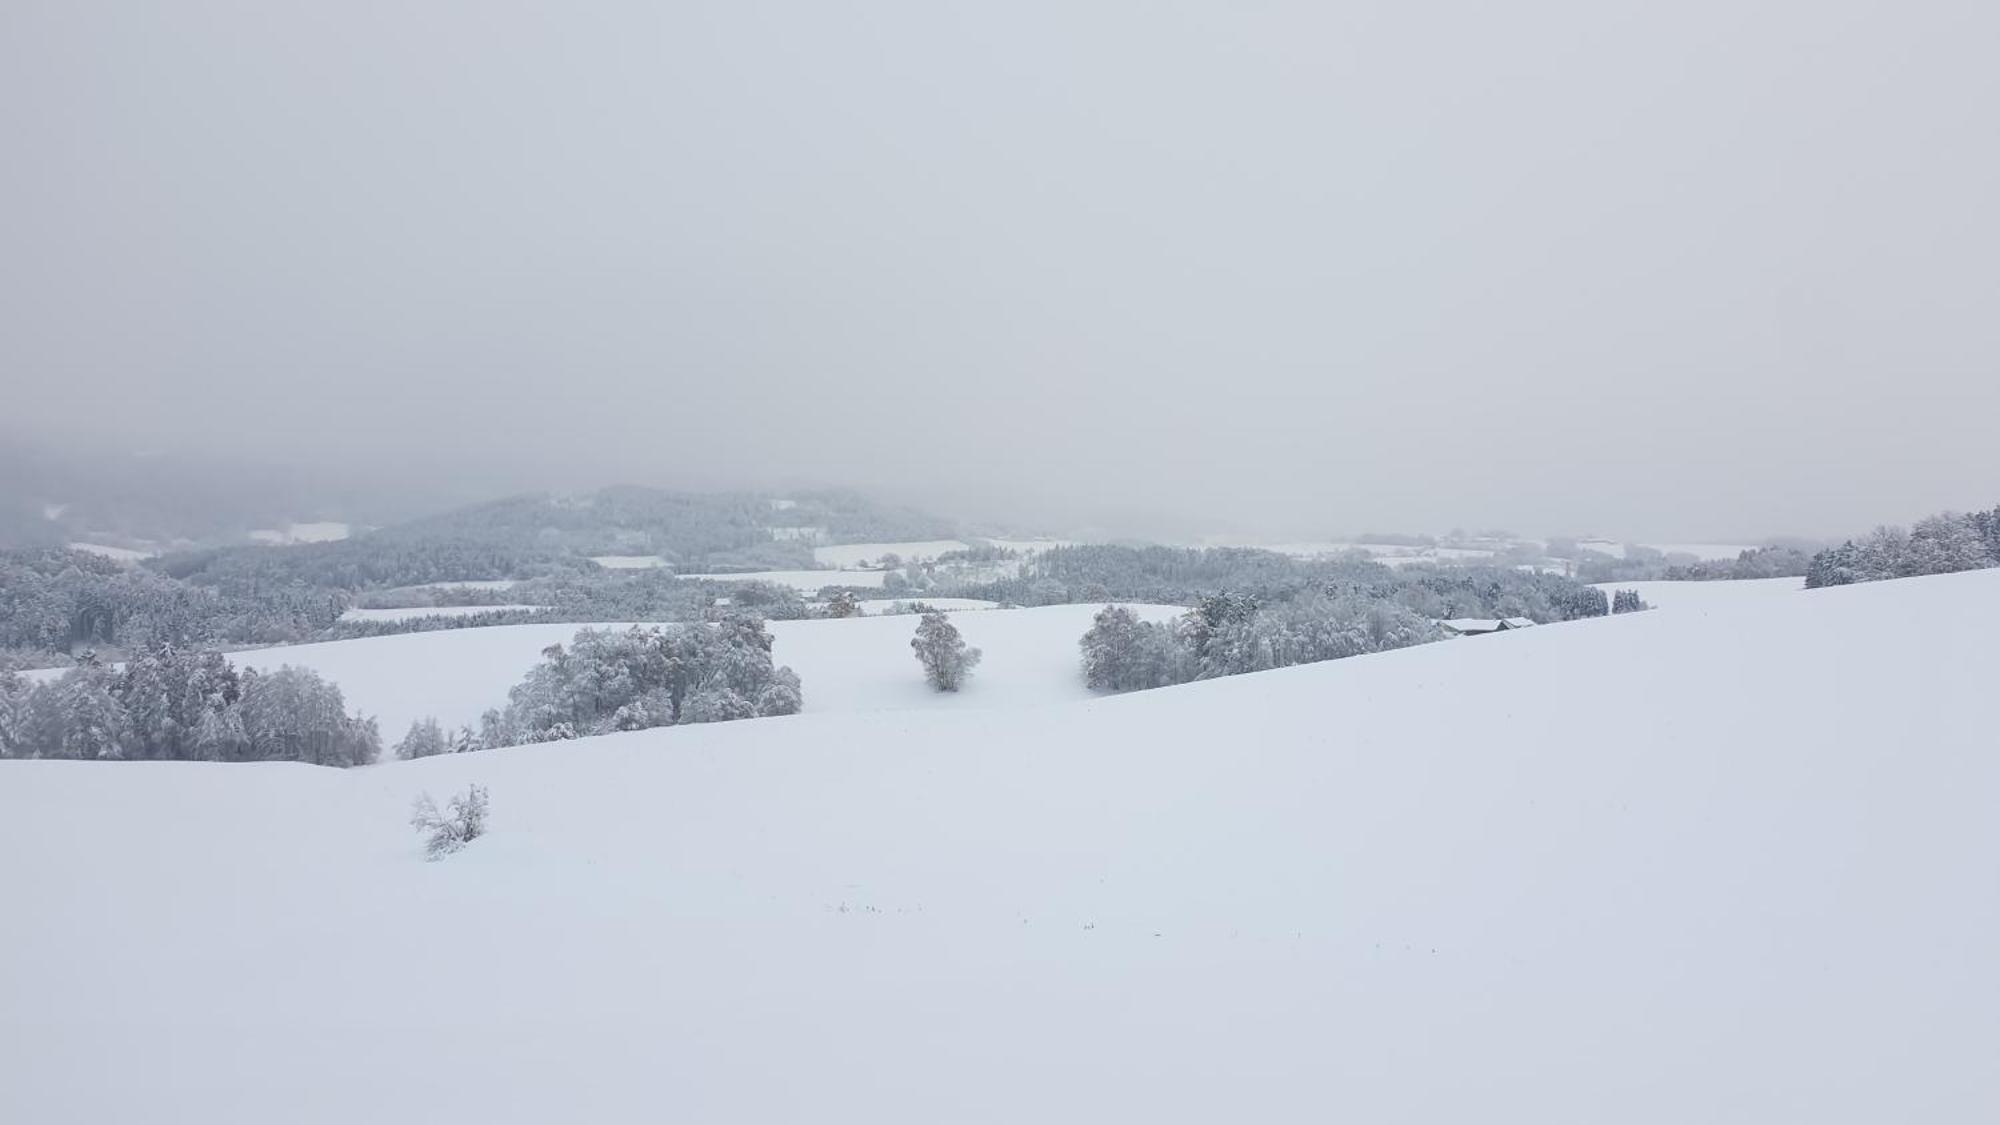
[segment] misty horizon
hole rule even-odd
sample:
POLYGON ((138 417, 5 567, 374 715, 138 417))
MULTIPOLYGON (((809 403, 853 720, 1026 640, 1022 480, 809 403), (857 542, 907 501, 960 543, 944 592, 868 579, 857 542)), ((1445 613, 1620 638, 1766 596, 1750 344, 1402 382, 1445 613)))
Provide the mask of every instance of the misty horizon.
POLYGON ((1988 506, 2000 481, 2000 319, 1993 316, 2000 162, 1985 144, 2000 90, 1985 49, 2000 21, 1991 8, 1884 9, 1850 3, 1616 11, 1584 3, 1429 14, 1399 7, 1011 8, 1005 15, 914 5, 857 12, 622 5, 579 11, 344 6, 338 19, 288 8, 20 5, 0 38, 0 109, 14 143, 0 189, 0 358, 8 432, 113 454, 145 449, 280 465, 330 482, 430 489, 451 500, 627 483, 684 489, 849 487, 945 511, 1059 530, 1292 537, 1473 527, 1675 540, 1849 535, 1922 512, 1988 506))

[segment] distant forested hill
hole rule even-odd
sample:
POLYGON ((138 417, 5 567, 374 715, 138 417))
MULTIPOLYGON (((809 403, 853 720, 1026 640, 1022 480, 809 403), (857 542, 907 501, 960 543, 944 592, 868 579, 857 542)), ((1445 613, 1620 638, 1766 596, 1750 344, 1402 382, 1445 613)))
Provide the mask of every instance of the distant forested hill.
POLYGON ((771 496, 746 493, 692 493, 622 485, 585 494, 520 496, 466 507, 380 530, 375 537, 390 541, 454 540, 543 549, 578 555, 658 555, 684 570, 735 563, 804 565, 811 563, 805 537, 833 543, 933 539, 956 534, 956 523, 926 513, 877 503, 849 491, 828 491, 771 496))
POLYGON ((523 496, 482 503, 390 526, 340 541, 279 547, 239 546, 173 553, 147 564, 162 573, 226 591, 247 593, 291 585, 352 590, 432 583, 544 577, 595 569, 590 556, 655 554, 682 572, 812 566, 811 547, 799 535, 811 530, 820 541, 870 541, 933 538, 953 533, 953 523, 923 513, 874 503, 849 492, 824 492, 775 498, 744 493, 685 493, 637 487, 615 487, 584 494, 523 496))

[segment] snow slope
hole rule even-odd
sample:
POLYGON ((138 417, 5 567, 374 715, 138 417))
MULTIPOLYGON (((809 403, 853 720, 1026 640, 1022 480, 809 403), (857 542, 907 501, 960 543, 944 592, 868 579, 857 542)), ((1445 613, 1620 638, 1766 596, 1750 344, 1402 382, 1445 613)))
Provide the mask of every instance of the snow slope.
POLYGON ((1595 584, 1609 595, 1620 589, 1636 589, 1644 601, 1651 607, 1710 611, 1729 611, 1746 601, 1754 602, 1776 597, 1782 598, 1805 592, 1804 579, 1800 577, 1749 580, 1612 582, 1595 584))
POLYGON ((536 610, 544 607, 515 604, 493 605, 431 606, 384 608, 348 607, 341 615, 341 620, 370 621, 400 621, 426 617, 451 617, 472 616, 495 612, 536 610))
MULTIPOLYGON (((926 689, 908 643, 920 619, 910 615, 824 620, 770 622, 776 660, 800 674, 808 713, 881 709, 1018 707, 1088 698, 1079 680, 1077 643, 1099 606, 1058 606, 1026 609, 950 613, 968 643, 984 649, 984 661, 960 694, 941 696, 926 689)), ((387 742, 395 742, 415 719, 432 716, 449 725, 474 724, 485 709, 504 704, 508 688, 519 682, 549 644, 568 643, 583 624, 534 624, 432 631, 244 651, 229 655, 236 665, 270 671, 286 664, 314 669, 340 687, 350 707, 376 717, 387 742)), ((1147 619, 1164 620, 1183 611, 1175 607, 1134 606, 1147 619)))
POLYGON ((70 542, 65 545, 70 549, 97 555, 122 563, 136 563, 155 556, 153 552, 115 546, 85 542, 70 542))
POLYGON ((656 555, 632 556, 607 556, 590 556, 591 561, 606 569, 619 570, 630 570, 653 569, 667 566, 667 561, 664 557, 656 555))
POLYGON ((897 598, 859 599, 855 604, 866 614, 881 614, 899 607, 908 607, 921 604, 933 609, 948 610, 989 609, 998 608, 1000 603, 983 599, 949 597, 945 598, 933 598, 920 596, 897 598))
POLYGON ((352 530, 348 523, 323 521, 322 522, 292 523, 281 529, 266 529, 250 531, 249 536, 255 542, 272 545, 331 542, 348 538, 352 530))
POLYGON ((1742 600, 1725 613, 1628 615, 1097 701, 1008 710, 828 714, 658 731, 342 772, 283 766, 0 762, 0 898, 16 923, 0 927, 0 1121, 748 1121, 1991 1122, 2000 1034, 1999 754, 1977 704, 1990 694, 2000 571, 1742 600), (403 821, 410 797, 479 782, 492 790, 493 833, 458 856, 426 865, 403 821))
POLYGON ((815 594, 821 589, 828 586, 867 588, 878 588, 883 585, 887 571, 800 570, 796 571, 772 571, 737 573, 683 574, 676 576, 685 579, 718 582, 739 582, 760 581, 793 588, 804 594, 815 594))
POLYGON ((904 564, 934 559, 941 554, 969 549, 969 543, 954 539, 949 540, 862 543, 813 547, 814 560, 821 565, 844 569, 851 569, 878 562, 886 554, 896 554, 904 564))

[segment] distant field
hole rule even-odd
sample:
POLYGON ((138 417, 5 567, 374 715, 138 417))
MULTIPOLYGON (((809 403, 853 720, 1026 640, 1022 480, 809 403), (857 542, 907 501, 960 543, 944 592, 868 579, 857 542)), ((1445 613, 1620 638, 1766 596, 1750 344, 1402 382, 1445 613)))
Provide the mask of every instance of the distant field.
MULTIPOLYGON (((1078 645, 1099 605, 956 612, 952 616, 968 643, 986 649, 985 659, 963 692, 943 696, 926 688, 908 644, 919 619, 910 615, 769 622, 777 662, 791 665, 802 678, 807 712, 902 709, 1010 707, 1089 697, 1080 679, 1078 645)), ((505 703, 507 690, 539 659, 542 648, 571 640, 584 624, 536 624, 444 630, 251 650, 229 655, 233 664, 267 671, 289 664, 319 671, 342 689, 351 707, 376 716, 391 743, 415 720, 430 714, 449 724, 476 723, 482 710, 505 703)), ((1147 619, 1166 620, 1184 611, 1175 607, 1137 606, 1147 619)), ((381 610, 374 613, 414 614, 438 610, 381 610)), ((595 627, 627 628, 617 623, 595 627)))
POLYGON ((69 549, 97 555, 121 562, 134 563, 154 556, 151 552, 85 542, 71 542, 67 544, 69 549))
POLYGON ((865 543, 814 547, 813 552, 815 561, 823 565, 844 569, 879 563, 883 556, 894 553, 903 563, 927 561, 949 552, 967 550, 971 545, 959 540, 918 541, 865 543))
POLYGON ((806 594, 812 594, 827 586, 843 586, 880 588, 886 579, 886 571, 803 570, 799 571, 774 571, 716 574, 684 574, 677 577, 690 580, 704 580, 718 582, 736 582, 759 581, 790 587, 806 594))
POLYGON ((328 542, 346 539, 351 535, 351 525, 340 522, 314 522, 310 523, 293 523, 282 529, 267 529, 252 531, 249 536, 254 541, 270 545, 328 542))
POLYGON ((590 556, 591 561, 606 569, 652 569, 666 566, 667 562, 663 557, 655 555, 646 556, 590 556))
MULTIPOLYGON (((1691 555, 1703 561, 1734 560, 1744 551, 1754 549, 1748 545, 1708 543, 1644 543, 1639 545, 1668 554, 1682 554, 1691 555)), ((1627 544, 1623 542, 1593 539, 1578 540, 1578 546, 1586 550, 1619 558, 1627 557, 1627 544)))
POLYGON ((1805 592, 1804 579, 1800 577, 1745 580, 1613 582, 1595 584, 1597 588, 1609 593, 1626 589, 1636 589, 1644 601, 1657 608, 1680 610, 1732 609, 1744 603, 1791 596, 1805 592))
POLYGON ((463 617, 495 612, 539 609, 543 606, 511 605, 491 605, 412 607, 376 609, 352 607, 343 612, 340 619, 354 621, 400 621, 426 617, 463 617))
POLYGON ((934 598, 919 596, 902 598, 862 599, 856 603, 866 614, 880 614, 898 605, 909 606, 920 603, 933 609, 944 610, 975 610, 996 608, 999 603, 981 599, 965 598, 934 598))

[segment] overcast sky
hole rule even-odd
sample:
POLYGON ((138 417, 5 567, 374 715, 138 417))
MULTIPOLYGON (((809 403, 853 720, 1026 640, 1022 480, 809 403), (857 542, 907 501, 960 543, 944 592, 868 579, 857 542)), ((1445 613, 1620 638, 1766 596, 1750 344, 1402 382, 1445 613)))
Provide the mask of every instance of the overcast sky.
POLYGON ((332 466, 356 460, 509 489, 630 481, 685 486, 818 482, 893 489, 939 503, 1061 520, 1161 519, 1295 535, 1475 525, 1664 538, 1831 532, 2000 500, 2000 11, 1990 2, 1158 3, 176 3, 9 0, 0 6, 0 416, 15 428, 332 466))

